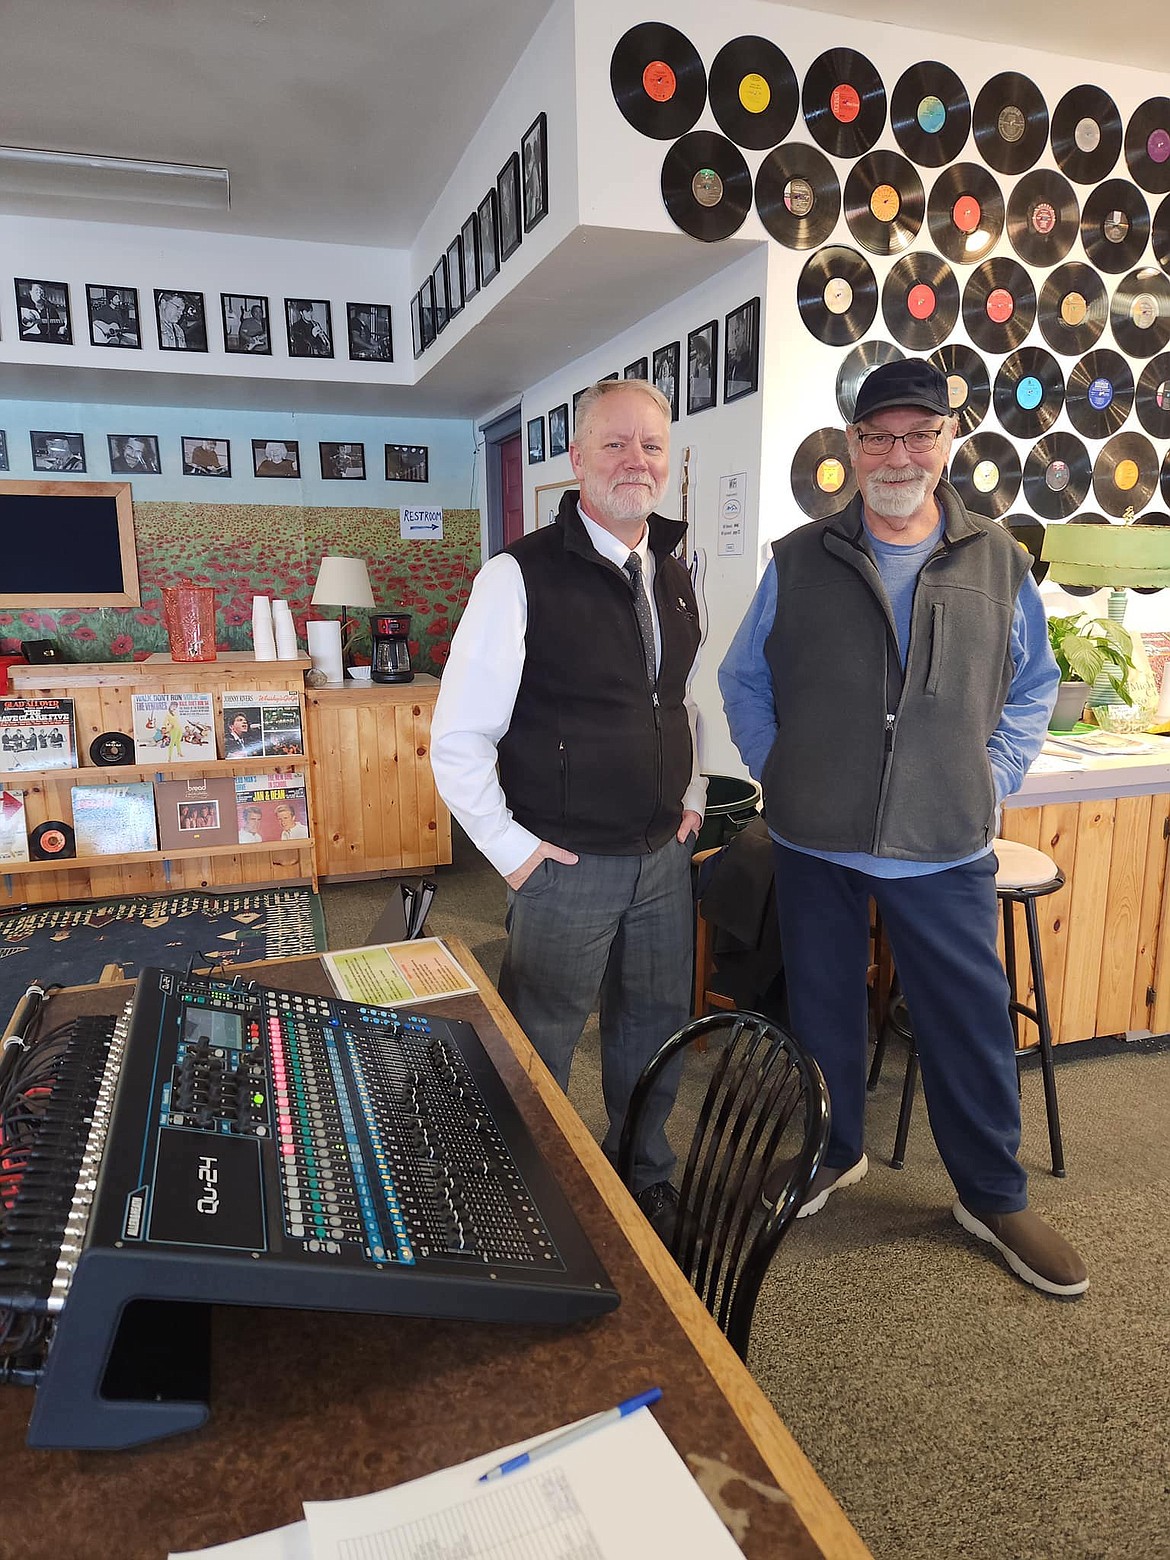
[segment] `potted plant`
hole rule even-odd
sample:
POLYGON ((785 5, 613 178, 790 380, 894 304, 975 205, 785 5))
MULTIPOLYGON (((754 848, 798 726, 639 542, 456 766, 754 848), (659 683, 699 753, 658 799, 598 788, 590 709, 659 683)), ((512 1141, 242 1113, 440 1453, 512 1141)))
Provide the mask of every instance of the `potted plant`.
POLYGON ((1049 641, 1061 675, 1061 684, 1049 729, 1067 730, 1079 720, 1091 688, 1102 673, 1112 689, 1125 704, 1131 704, 1130 674, 1134 671, 1132 636, 1121 624, 1111 619, 1090 618, 1084 611, 1061 617, 1050 617, 1047 622, 1049 641))

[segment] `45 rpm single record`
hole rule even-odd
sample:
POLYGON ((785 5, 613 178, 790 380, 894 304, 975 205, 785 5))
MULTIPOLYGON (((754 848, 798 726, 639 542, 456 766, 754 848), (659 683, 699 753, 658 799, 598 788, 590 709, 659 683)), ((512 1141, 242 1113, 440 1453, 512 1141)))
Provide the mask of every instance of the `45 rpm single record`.
POLYGON ((791 483, 794 496, 803 511, 812 518, 820 519, 836 512, 845 506, 857 490, 844 429, 822 428, 805 438, 795 451, 791 469, 791 483))
POLYGON ((1135 110, 1126 128, 1124 140, 1125 157, 1131 176, 1144 190, 1158 194, 1170 193, 1170 98, 1162 96, 1148 99, 1135 110))
POLYGON ((1021 464, 1015 448, 1003 435, 992 432, 981 432, 973 435, 956 446, 951 456, 950 480, 967 507, 974 513, 995 518, 1005 514, 1012 505, 1019 490, 1021 479, 1021 464))
POLYGON ((904 153, 921 166, 938 167, 953 161, 966 143, 971 128, 971 107, 963 83, 954 71, 940 62, 932 60, 915 63, 904 72, 894 87, 890 100, 890 123, 894 136, 904 153))
POLYGON ((828 246, 819 250, 805 263, 797 284, 797 308, 806 326, 815 337, 830 345, 846 345, 857 342, 868 330, 877 312, 878 294, 874 273, 863 256, 846 246, 828 246))
POLYGON ((1117 434, 1103 445, 1094 462, 1092 483, 1095 500, 1106 513, 1115 517, 1125 516, 1128 510, 1139 511, 1148 504, 1158 486, 1158 459, 1153 445, 1144 435, 1130 431, 1117 434))
POLYGON ((727 238, 742 225, 752 205, 752 178, 742 154, 734 144, 716 133, 700 129, 683 136, 667 153, 662 166, 661 191, 669 215, 680 229, 707 243, 727 238))
POLYGON ((1071 89, 1061 98, 1052 114, 1051 143, 1054 157, 1063 173, 1077 183, 1096 184, 1106 178, 1114 167, 1121 150, 1123 134, 1121 116, 1112 98, 1100 87, 1084 84, 1071 89))
POLYGON ((1049 169, 1037 169, 1024 175, 1015 185, 1008 202, 1008 236, 1013 248, 1024 262, 1033 266, 1055 265, 1067 255, 1078 233, 1079 209, 1075 193, 1067 178, 1049 169))
POLYGON ((880 74, 865 56, 846 47, 827 50, 814 61, 806 73, 802 95, 802 109, 805 121, 814 140, 827 152, 841 158, 856 158, 869 151, 880 136, 886 120, 886 95, 880 74))
POLYGON ((871 252, 880 255, 897 254, 908 248, 921 227, 925 210, 925 198, 922 182, 912 164, 898 154, 887 150, 878 150, 861 157, 854 165, 845 181, 844 202, 846 221, 855 239, 871 252))
POLYGON ((996 376, 993 391, 993 401, 997 417, 1008 433, 1017 437, 1036 438, 1048 431, 1058 418, 1064 399, 1064 381, 1058 361, 1045 349, 1032 346, 1021 348, 1005 358, 996 376))
POLYGON ((620 111, 631 125, 647 137, 672 141, 692 128, 704 110, 707 94, 706 74, 699 52, 684 34, 668 24, 647 21, 630 28, 617 43, 611 57, 610 76, 612 93, 620 111))
POLYGON ((798 250, 815 248, 830 236, 840 213, 841 193, 835 172, 825 155, 809 144, 795 142, 776 147, 763 159, 757 172, 755 186, 755 203, 761 221, 770 235, 787 247, 798 250))
POLYGON ((1122 427, 1133 407, 1134 385, 1132 373, 1126 359, 1106 348, 1087 353, 1070 371, 1067 382, 1065 406, 1070 423, 1084 437, 1095 440, 1108 438, 1122 427))
POLYGON ((1170 280, 1158 266, 1146 266, 1131 272, 1121 280, 1114 291, 1110 308, 1110 320, 1113 337, 1121 351, 1132 357, 1146 358, 1162 351, 1170 340, 1170 280))
POLYGON ((984 261, 974 269, 965 286, 962 303, 963 321, 972 340, 982 351, 994 354, 1004 354, 1021 346, 1035 322, 1036 298, 1029 273, 1018 262, 1006 256, 997 256, 984 261))
POLYGON ((96 766, 120 766, 134 763, 134 746, 132 737, 126 734, 114 731, 101 733, 89 746, 89 757, 96 766))
POLYGON ((40 861, 71 858, 76 855, 75 837, 73 828, 66 822, 58 820, 48 820, 32 830, 29 835, 29 849, 31 858, 40 861))
POLYGON ((1049 119, 1045 99, 1032 79, 1010 70, 990 78, 976 97, 973 113, 973 129, 975 142, 982 157, 996 171, 1005 174, 1019 174, 1032 167, 1044 151, 1048 136, 1049 119))
POLYGON ((708 96, 712 111, 721 131, 742 148, 761 150, 775 146, 791 131, 799 105, 798 79, 786 55, 771 40, 758 36, 740 36, 726 43, 712 62, 708 82, 708 96))
POLYGON ((1004 198, 993 176, 978 163, 956 163, 940 172, 932 188, 927 205, 927 223, 932 240, 946 258, 955 263, 972 264, 982 259, 996 246, 1003 231, 1005 210, 1004 198))
POLYGON ((1044 519, 1066 519, 1080 508, 1087 496, 1091 479, 1091 465, 1085 445, 1075 435, 1055 430, 1041 439, 1029 451, 1024 464, 1023 479, 1024 494, 1029 507, 1044 519))
POLYGON ((1049 346, 1062 355, 1073 356, 1087 352, 1096 344, 1106 326, 1109 311, 1107 291, 1101 277, 1089 266, 1076 261, 1059 266, 1050 273, 1041 290, 1039 301, 1039 322, 1041 331, 1049 346))
POLYGON ((1155 439, 1164 440, 1170 439, 1170 355, 1162 354, 1150 360, 1143 369, 1137 385, 1136 406, 1138 419, 1145 431, 1155 439))
POLYGON ((1000 523, 1020 544, 1032 557, 1031 574, 1037 584, 1042 583, 1047 573, 1047 564, 1041 557, 1045 528, 1041 522, 1034 518, 1021 515, 1008 515, 1000 523))
POLYGON ((1163 270, 1170 272, 1170 194, 1159 205, 1154 215, 1151 230, 1151 246, 1156 260, 1163 270))
POLYGON ((843 359, 837 374, 835 391, 837 405, 844 423, 849 424, 853 422, 857 396, 862 384, 874 369, 886 363, 903 360, 905 355, 900 348, 891 343, 879 340, 871 340, 857 345, 843 359))
POLYGON ((1118 273, 1136 265, 1144 250, 1150 231, 1150 216, 1144 196, 1136 186, 1124 180, 1106 180, 1092 191, 1086 199, 1081 218, 1081 239, 1087 258, 1103 272, 1118 273))
POLYGON ((882 289, 882 312, 888 328, 901 344, 915 351, 926 352, 939 345, 953 330, 959 311, 959 286, 949 266, 937 256, 925 250, 916 250, 901 257, 890 269, 882 289))
POLYGON ((969 435, 984 419, 990 406, 991 395, 988 371, 983 361, 975 351, 961 343, 946 343, 931 354, 929 360, 946 376, 949 402, 952 413, 958 418, 960 436, 969 435))

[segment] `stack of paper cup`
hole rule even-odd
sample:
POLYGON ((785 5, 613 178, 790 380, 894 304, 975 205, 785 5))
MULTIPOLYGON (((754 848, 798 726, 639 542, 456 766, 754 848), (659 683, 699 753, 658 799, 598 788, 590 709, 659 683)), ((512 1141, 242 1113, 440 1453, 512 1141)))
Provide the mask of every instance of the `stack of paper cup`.
POLYGON ((344 678, 341 635, 341 624, 336 620, 310 620, 307 625, 309 652, 314 669, 323 672, 330 682, 341 682, 344 678))
POLYGON ((272 609, 270 599, 266 596, 257 595, 253 597, 252 612, 252 627, 255 658, 260 661, 277 659, 277 654, 272 609))
POLYGON ((299 654, 295 628, 287 600, 275 600, 272 604, 272 616, 275 638, 276 657, 281 660, 295 659, 299 654))

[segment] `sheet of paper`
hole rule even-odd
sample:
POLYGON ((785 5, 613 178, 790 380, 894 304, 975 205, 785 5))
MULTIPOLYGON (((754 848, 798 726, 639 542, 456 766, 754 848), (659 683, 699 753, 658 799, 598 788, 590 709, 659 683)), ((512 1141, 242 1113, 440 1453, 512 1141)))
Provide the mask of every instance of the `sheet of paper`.
POLYGON ((302 1520, 275 1530, 196 1551, 171 1552, 167 1560, 312 1560, 308 1523, 302 1520))
POLYGON ((1047 773, 1082 770, 1085 766, 1083 758, 1072 755, 1044 750, 1030 765, 1029 773, 1047 773))
POLYGON ((1124 733, 1115 733, 1103 730, 1069 734, 1050 734, 1044 746, 1062 750, 1097 755, 1124 756, 1158 752, 1161 745, 1157 740, 1124 733))
POLYGON ((349 1001, 377 1006, 391 1007, 476 992, 474 983, 438 937, 351 949, 322 955, 322 962, 339 997, 349 1001))

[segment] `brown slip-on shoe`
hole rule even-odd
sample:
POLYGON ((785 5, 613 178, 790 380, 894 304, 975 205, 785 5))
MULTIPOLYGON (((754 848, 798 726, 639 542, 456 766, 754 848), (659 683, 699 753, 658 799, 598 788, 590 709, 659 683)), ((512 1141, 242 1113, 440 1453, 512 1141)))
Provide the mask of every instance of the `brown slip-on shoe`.
POLYGON ((966 1230, 993 1246, 1003 1255, 1011 1269, 1026 1282, 1046 1293, 1067 1297, 1082 1295, 1090 1285, 1085 1262, 1069 1242, 1029 1208, 1004 1214, 974 1215, 957 1199, 952 1210, 955 1218, 966 1230))
MULTIPOLYGON (((855 1164, 846 1168, 821 1166, 815 1173, 803 1202, 797 1212, 797 1218, 806 1217, 821 1211, 832 1192, 857 1184, 868 1172, 868 1157, 863 1153, 855 1164)), ((782 1192, 791 1174, 794 1161, 790 1159, 777 1163, 765 1178, 761 1192, 761 1201, 766 1208, 771 1209, 782 1192)))

